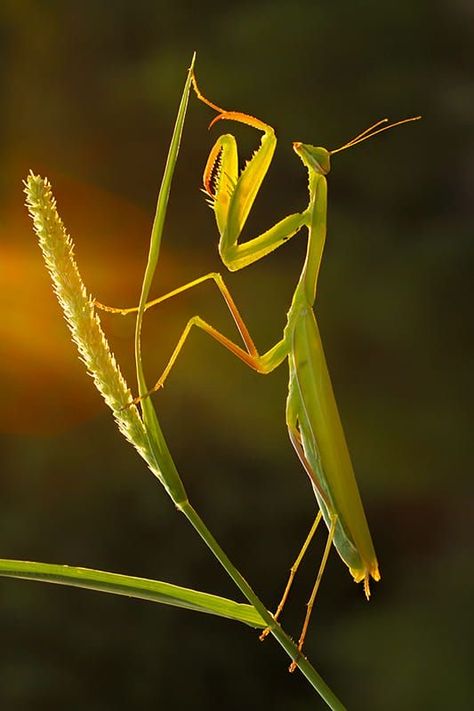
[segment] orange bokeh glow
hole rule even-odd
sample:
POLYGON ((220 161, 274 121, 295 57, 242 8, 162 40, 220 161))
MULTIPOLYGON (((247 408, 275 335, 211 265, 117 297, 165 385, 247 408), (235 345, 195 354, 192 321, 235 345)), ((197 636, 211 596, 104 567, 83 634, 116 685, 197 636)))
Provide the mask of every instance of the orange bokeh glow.
MULTIPOLYGON (((26 209, 17 194, 13 203, 0 206, 2 220, 0 230, 0 278, 2 297, 0 328, 0 379, 2 396, 0 400, 0 432, 31 434, 50 434, 67 429, 100 413, 105 407, 80 361, 54 294, 26 209)), ((140 288, 142 270, 144 265, 151 220, 143 211, 120 198, 97 188, 52 176, 53 190, 57 198, 59 212, 75 242, 78 265, 87 288, 102 301, 118 305, 128 305, 135 300, 140 288)), ((107 333, 112 336, 112 349, 117 350, 121 367, 133 388, 133 318, 111 317, 103 317, 107 333)), ((170 256, 163 256, 168 276, 171 270, 170 256)))

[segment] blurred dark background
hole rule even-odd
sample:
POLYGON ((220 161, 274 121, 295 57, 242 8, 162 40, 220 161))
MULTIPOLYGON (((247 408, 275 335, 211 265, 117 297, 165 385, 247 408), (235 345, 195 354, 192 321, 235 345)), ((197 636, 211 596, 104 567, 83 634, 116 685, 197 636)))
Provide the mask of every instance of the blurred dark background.
MULTIPOLYGON (((279 140, 276 158, 249 221, 247 237, 306 205, 306 176, 290 145, 294 139, 334 148, 379 118, 423 114, 423 121, 396 130, 335 157, 330 177, 329 233, 316 307, 329 364, 383 575, 368 605, 336 555, 330 557, 306 648, 317 669, 352 710, 471 709, 473 587, 471 481, 472 342, 470 289, 474 244, 469 224, 474 166, 472 48, 473 5, 466 0, 362 2, 281 1, 228 3, 147 0, 75 3, 2 0, 0 7, 0 291, 1 556, 88 566, 156 578, 240 599, 236 591, 130 447, 123 441, 77 357, 54 297, 24 208, 21 182, 29 169, 50 177, 88 289, 107 304, 130 305, 137 301, 157 191, 187 67, 195 49, 201 87, 216 103, 260 116, 276 128, 279 140)), ((190 612, 89 592, 20 581, 0 580, 0 702, 2 709, 149 709, 325 708, 301 676, 286 674, 287 660, 273 640, 261 645, 251 628, 190 612)), ((284 420, 287 368, 260 378, 197 332, 192 336, 156 405, 170 446, 196 508, 269 607, 275 606, 289 566, 314 516, 314 497, 288 440, 284 420)), ((199 190, 203 165, 218 129, 206 132, 212 112, 191 98, 154 291, 156 295, 209 271, 219 269, 216 226, 199 190)), ((278 340, 306 246, 302 236, 258 264, 226 278, 261 350, 278 340)), ((159 375, 187 318, 197 312, 232 336, 234 329, 214 287, 207 285, 165 304, 147 318, 145 339, 149 382, 159 375)), ((320 538, 309 553, 283 620, 296 636, 324 542, 320 538)), ((133 318, 103 317, 103 324, 130 384, 135 387, 132 353, 133 318)), ((244 156, 259 143, 253 131, 235 127, 244 156)))

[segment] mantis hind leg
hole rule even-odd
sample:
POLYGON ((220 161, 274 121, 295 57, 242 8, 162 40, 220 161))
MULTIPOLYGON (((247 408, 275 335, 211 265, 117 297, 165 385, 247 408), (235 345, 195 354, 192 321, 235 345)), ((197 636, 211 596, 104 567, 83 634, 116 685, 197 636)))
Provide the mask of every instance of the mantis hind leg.
MULTIPOLYGON (((307 610, 304 622, 298 643, 298 649, 301 654, 315 600, 326 565, 333 540, 337 521, 337 516, 332 516, 331 525, 321 562, 313 589, 309 600, 307 604, 307 610)), ((294 672, 298 665, 296 660, 294 660, 289 667, 289 672, 294 672)))
MULTIPOLYGON (((322 517, 321 511, 319 511, 300 551, 295 561, 291 567, 288 579, 284 592, 275 612, 273 615, 275 621, 278 621, 280 615, 285 605, 296 574, 302 560, 315 534, 322 517)), ((262 642, 272 630, 268 626, 261 634, 259 638, 262 642)))

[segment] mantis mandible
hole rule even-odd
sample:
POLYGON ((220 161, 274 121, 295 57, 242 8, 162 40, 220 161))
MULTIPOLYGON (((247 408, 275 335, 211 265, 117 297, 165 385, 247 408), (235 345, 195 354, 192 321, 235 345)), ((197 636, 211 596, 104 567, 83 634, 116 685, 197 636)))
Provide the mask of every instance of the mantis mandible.
MULTIPOLYGON (((273 128, 259 119, 239 111, 227 111, 208 100, 200 91, 193 75, 193 85, 197 98, 217 113, 210 126, 223 119, 245 124, 262 132, 260 146, 239 173, 237 146, 234 136, 226 134, 219 137, 210 152, 203 176, 204 190, 213 209, 220 235, 219 252, 223 262, 230 271, 242 269, 275 250, 305 227, 308 231, 306 258, 290 306, 282 338, 264 354, 259 353, 221 275, 216 273, 207 274, 149 303, 147 308, 208 280, 213 280, 222 294, 243 340, 244 348, 232 341, 198 316, 189 320, 162 375, 148 395, 162 387, 193 326, 201 328, 258 373, 268 374, 287 359, 289 368, 289 383, 286 407, 286 422, 291 442, 310 480, 319 508, 318 514, 291 571, 283 596, 274 615, 276 621, 281 613, 300 562, 321 520, 325 522, 329 532, 318 574, 310 597, 298 647, 302 649, 316 595, 332 544, 348 568, 355 582, 363 582, 366 598, 370 596, 369 579, 380 580, 379 568, 332 388, 313 307, 326 234, 327 184, 331 156, 398 125, 419 119, 412 117, 390 124, 384 118, 333 151, 294 141, 293 148, 308 172, 309 201, 304 211, 287 216, 260 235, 240 244, 239 238, 273 157, 277 140, 273 128)), ((109 309, 125 313, 135 309, 109 309)), ((289 670, 297 668, 294 661, 289 670)))

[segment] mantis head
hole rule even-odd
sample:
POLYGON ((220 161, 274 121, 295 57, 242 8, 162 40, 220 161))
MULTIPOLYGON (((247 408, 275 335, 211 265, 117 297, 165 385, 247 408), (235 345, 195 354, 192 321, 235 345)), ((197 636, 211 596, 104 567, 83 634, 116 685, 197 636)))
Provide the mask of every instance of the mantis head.
POLYGON ((316 147, 309 144, 304 144, 300 142, 293 142, 293 148, 308 170, 317 173, 324 175, 328 174, 330 170, 330 152, 322 147, 316 147))

